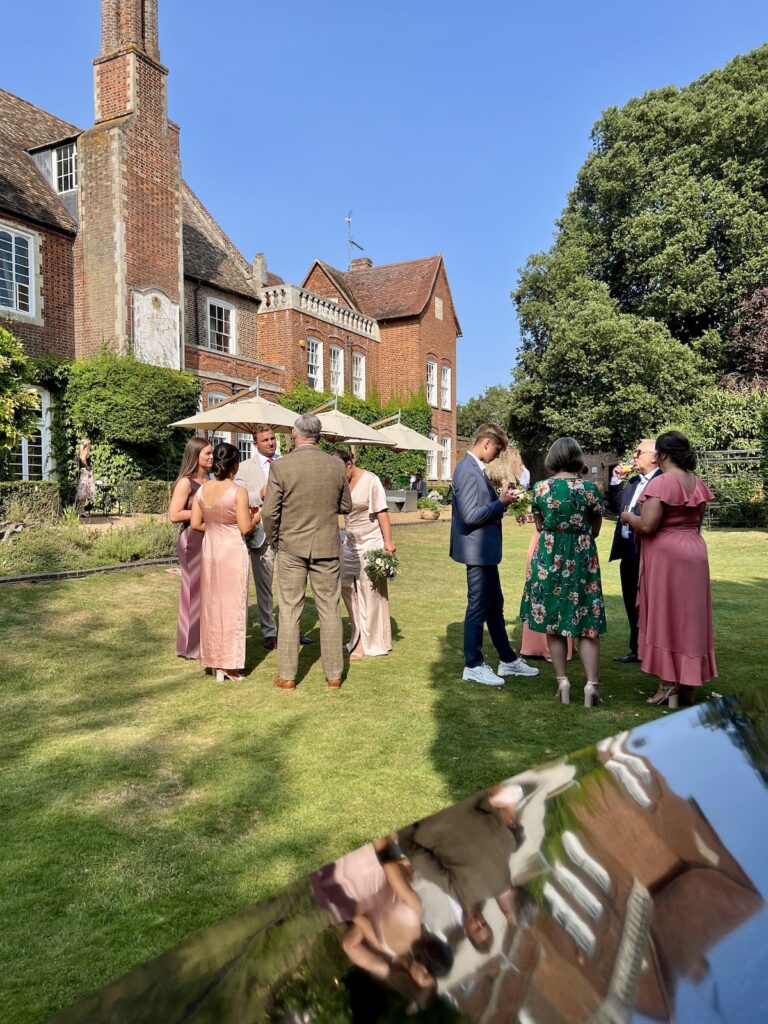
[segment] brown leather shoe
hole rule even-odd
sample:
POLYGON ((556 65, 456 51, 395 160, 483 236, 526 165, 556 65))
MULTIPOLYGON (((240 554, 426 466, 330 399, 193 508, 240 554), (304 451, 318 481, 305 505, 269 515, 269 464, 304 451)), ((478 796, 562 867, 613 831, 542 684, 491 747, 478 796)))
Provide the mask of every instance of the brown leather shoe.
POLYGON ((284 679, 278 675, 274 679, 274 686, 286 690, 293 690, 296 688, 296 684, 295 680, 284 679))
POLYGON ((329 690, 338 691, 341 687, 342 683, 341 679, 334 679, 330 680, 327 680, 327 685, 329 690))

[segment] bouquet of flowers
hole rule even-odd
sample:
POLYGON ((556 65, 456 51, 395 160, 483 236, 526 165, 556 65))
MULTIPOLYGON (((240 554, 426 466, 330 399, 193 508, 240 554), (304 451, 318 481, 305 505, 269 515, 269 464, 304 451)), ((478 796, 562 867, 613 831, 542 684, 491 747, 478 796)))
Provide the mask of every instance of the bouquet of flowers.
POLYGON ((365 571, 371 581, 374 585, 396 578, 399 562, 396 555, 387 552, 383 549, 374 549, 365 553, 365 571))

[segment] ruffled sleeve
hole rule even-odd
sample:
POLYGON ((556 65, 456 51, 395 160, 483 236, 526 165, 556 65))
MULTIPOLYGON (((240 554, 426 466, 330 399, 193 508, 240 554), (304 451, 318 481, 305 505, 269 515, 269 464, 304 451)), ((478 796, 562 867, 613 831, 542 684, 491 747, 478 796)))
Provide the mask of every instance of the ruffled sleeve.
POLYGON ((651 480, 638 500, 640 506, 647 498, 656 497, 668 506, 678 506, 697 507, 710 501, 714 500, 714 495, 704 482, 696 477, 696 485, 692 493, 688 492, 680 480, 668 473, 662 473, 651 480))
POLYGON ((374 474, 370 473, 368 502, 370 515, 375 515, 388 509, 384 487, 378 477, 374 474))

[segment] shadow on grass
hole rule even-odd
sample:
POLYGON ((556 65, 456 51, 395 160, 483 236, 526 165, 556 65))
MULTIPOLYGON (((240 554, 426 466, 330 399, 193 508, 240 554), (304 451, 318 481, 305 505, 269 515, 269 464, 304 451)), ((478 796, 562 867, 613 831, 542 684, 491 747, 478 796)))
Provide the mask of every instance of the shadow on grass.
MULTIPOLYGON (((461 681, 463 662, 463 620, 450 623, 437 638, 437 654, 430 666, 430 680, 438 696, 434 709, 436 728, 431 750, 432 762, 448 786, 452 798, 459 801, 477 790, 543 761, 556 758, 613 734, 667 714, 667 709, 650 707, 645 701, 657 688, 657 677, 643 673, 639 665, 616 665, 612 657, 625 653, 628 628, 620 595, 605 595, 609 632, 602 638, 600 664, 603 705, 594 709, 583 708, 582 696, 585 674, 576 653, 569 667, 572 705, 562 706, 555 699, 556 684, 553 668, 543 660, 530 660, 540 673, 536 678, 509 677, 502 688, 461 681)), ((742 584, 715 579, 713 586, 716 649, 719 677, 702 687, 699 700, 707 700, 712 692, 731 694, 760 684, 768 654, 768 646, 763 625, 764 609, 768 607, 768 579, 754 579, 742 584)), ((496 669, 498 657, 486 633, 484 652, 486 662, 496 669)), ((520 625, 508 623, 508 632, 516 650, 519 643, 520 625)), ((514 603, 507 601, 508 616, 514 603)))

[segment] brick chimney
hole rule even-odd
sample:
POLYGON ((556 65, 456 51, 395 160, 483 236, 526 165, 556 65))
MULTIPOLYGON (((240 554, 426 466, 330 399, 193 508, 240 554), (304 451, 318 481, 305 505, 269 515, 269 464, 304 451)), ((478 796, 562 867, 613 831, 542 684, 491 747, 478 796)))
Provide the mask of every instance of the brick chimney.
POLYGON ((131 352, 144 361, 180 367, 182 357, 180 311, 183 290, 181 196, 181 178, 177 126, 167 120, 167 70, 159 61, 158 32, 158 0, 101 0, 102 38, 100 55, 94 60, 95 125, 79 139, 80 215, 76 278, 76 347, 78 356, 90 355, 105 345, 123 353, 131 352))
POLYGON ((350 270, 354 271, 357 270, 365 270, 373 268, 373 260, 369 257, 359 257, 351 260, 350 265, 350 270))

